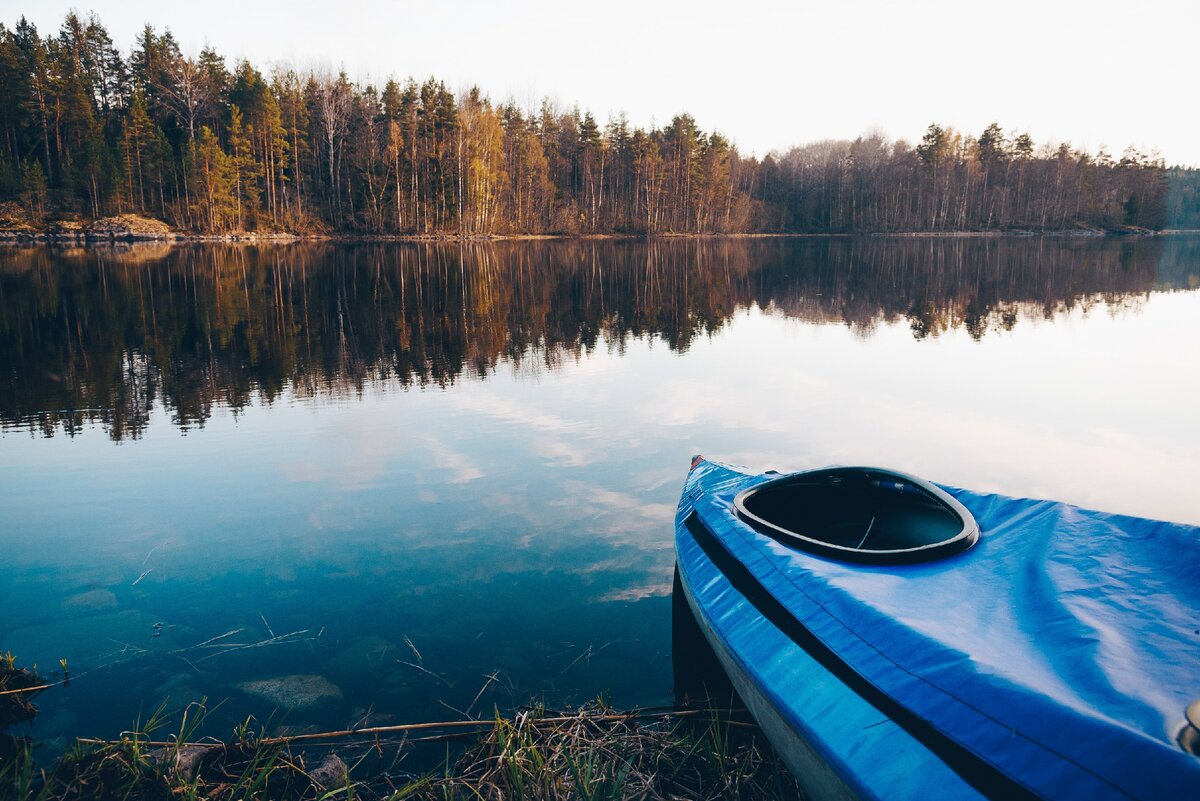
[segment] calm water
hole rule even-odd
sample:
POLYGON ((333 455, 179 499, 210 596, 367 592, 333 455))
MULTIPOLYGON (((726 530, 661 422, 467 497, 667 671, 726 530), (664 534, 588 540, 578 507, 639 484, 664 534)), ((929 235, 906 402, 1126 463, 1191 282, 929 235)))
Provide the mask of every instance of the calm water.
POLYGON ((0 251, 0 648, 51 670, 66 657, 74 680, 42 697, 37 736, 112 735, 164 701, 174 709, 199 696, 226 700, 209 725, 219 735, 248 712, 276 725, 342 727, 369 715, 374 722, 448 719, 528 702, 578 703, 603 693, 619 706, 669 701, 673 506, 693 452, 766 470, 858 462, 885 465, 971 488, 1058 499, 1137 515, 1200 523, 1200 239, 1171 237, 1130 241, 1052 238, 334 246, 316 245, 0 251), (294 675, 311 699, 273 715, 279 678, 294 675))

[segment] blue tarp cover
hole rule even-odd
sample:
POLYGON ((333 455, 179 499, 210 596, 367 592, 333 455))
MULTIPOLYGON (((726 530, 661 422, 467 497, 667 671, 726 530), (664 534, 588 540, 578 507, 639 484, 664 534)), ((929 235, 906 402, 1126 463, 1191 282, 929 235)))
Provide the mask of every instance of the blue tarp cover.
POLYGON ((964 553, 921 565, 871 566, 839 562, 794 549, 760 533, 736 518, 731 504, 738 491, 778 476, 742 474, 709 461, 692 470, 680 509, 681 519, 693 507, 721 543, 796 619, 860 677, 948 737, 1039 796, 1068 799, 1119 798, 1156 799, 1200 798, 1200 759, 1184 752, 1176 742, 1188 704, 1200 697, 1200 528, 1093 511, 1058 502, 1014 498, 943 487, 973 514, 981 529, 980 543, 964 553))

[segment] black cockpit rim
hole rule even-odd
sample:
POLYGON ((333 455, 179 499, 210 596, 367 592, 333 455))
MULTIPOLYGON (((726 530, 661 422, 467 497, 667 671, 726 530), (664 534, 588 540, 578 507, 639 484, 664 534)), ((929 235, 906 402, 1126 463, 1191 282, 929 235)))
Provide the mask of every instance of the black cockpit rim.
POLYGON ((839 560, 877 564, 898 564, 938 560, 971 548, 979 539, 979 528, 972 514, 952 496, 924 479, 891 469, 865 466, 851 466, 820 469, 789 474, 756 485, 740 492, 734 499, 734 507, 739 518, 759 531, 785 544, 839 560), (961 529, 954 535, 935 542, 907 548, 879 549, 852 548, 803 535, 761 517, 747 508, 747 502, 761 491, 817 481, 829 482, 832 487, 837 480, 851 477, 866 480, 880 480, 915 489, 961 521, 961 529))

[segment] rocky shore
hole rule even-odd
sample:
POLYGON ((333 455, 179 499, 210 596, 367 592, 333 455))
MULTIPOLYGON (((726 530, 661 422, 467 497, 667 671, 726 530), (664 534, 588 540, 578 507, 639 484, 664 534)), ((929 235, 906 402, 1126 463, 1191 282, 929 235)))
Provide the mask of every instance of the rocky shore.
MULTIPOLYGON (((275 242, 310 241, 367 242, 399 241, 408 242, 485 242, 489 241, 645 239, 646 235, 621 233, 573 234, 379 234, 348 232, 235 231, 216 234, 199 233, 175 229, 163 221, 138 214, 124 214, 91 220, 75 219, 40 219, 15 203, 0 203, 0 242, 82 244, 113 242, 275 242)), ((789 237, 834 237, 857 236, 891 237, 994 237, 1046 235, 1080 237, 1115 236, 1149 236, 1164 232, 1130 226, 1110 230, 1082 225, 1076 228, 1046 231, 1022 230, 876 232, 783 234, 773 233, 743 233, 709 234, 664 232, 655 234, 654 238, 735 239, 789 237)))
POLYGON ((239 232, 217 235, 200 235, 177 231, 162 221, 138 215, 127 214, 101 218, 90 222, 74 220, 51 221, 43 226, 34 226, 27 223, 0 217, 0 242, 82 244, 112 242, 173 242, 196 241, 292 241, 302 238, 290 233, 239 232))

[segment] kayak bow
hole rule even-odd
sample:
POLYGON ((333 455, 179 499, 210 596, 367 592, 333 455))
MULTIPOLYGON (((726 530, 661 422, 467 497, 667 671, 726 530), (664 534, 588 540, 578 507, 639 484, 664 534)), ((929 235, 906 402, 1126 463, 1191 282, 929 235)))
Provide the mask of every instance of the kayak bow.
POLYGON ((696 457, 676 517, 676 550, 683 592, 697 622, 746 705, 809 795, 815 798, 942 798, 1171 799, 1193 797, 1200 784, 1200 760, 1190 752, 1185 710, 1200 696, 1200 528, 1097 512, 1059 503, 969 492, 881 468, 829 468, 792 474, 750 474, 696 457))

